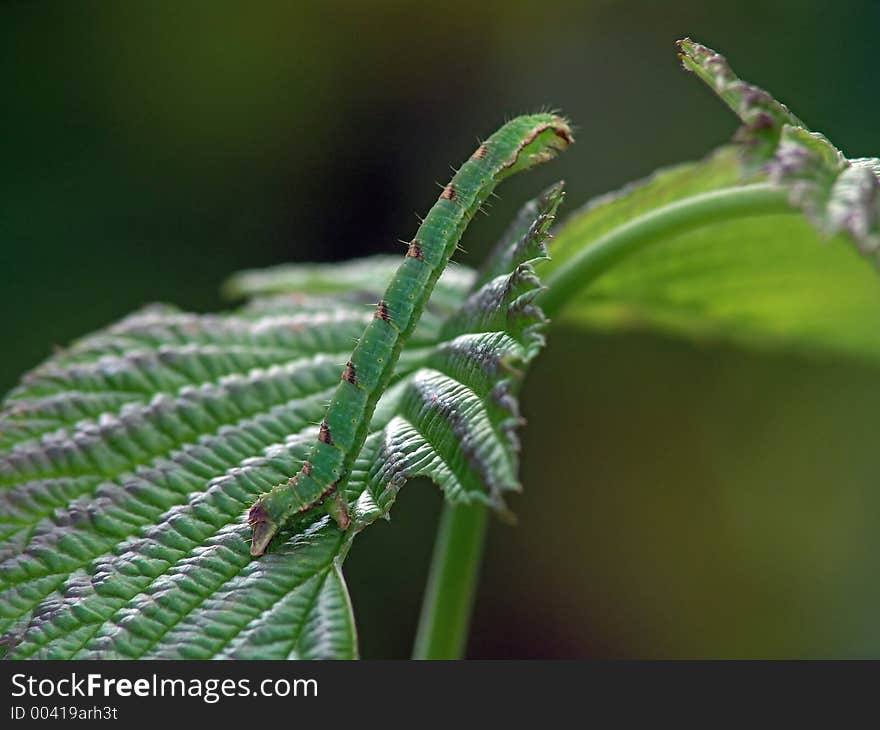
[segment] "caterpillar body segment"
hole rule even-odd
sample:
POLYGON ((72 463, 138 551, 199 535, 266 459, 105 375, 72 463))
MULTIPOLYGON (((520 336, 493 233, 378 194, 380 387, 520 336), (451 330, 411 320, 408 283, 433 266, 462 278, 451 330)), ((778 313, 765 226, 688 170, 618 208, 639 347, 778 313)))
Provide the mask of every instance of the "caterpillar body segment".
POLYGON ((363 334, 347 362, 319 430, 318 438, 300 472, 261 496, 251 508, 247 517, 252 530, 251 554, 262 556, 277 531, 298 514, 322 504, 344 530, 348 528, 350 520, 343 490, 346 478, 365 440, 376 403, 389 382, 402 347, 411 334, 438 279, 455 250, 466 226, 502 179, 550 159, 573 142, 571 130, 565 119, 549 113, 514 118, 481 144, 448 183, 418 229, 363 334))

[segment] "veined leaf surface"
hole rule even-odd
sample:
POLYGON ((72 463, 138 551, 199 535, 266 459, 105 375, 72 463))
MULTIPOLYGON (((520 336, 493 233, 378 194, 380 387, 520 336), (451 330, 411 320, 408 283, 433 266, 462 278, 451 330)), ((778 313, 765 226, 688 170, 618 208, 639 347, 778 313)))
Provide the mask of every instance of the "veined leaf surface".
POLYGON ((0 628, 13 658, 352 658, 357 655, 356 627, 340 566, 356 533, 388 511, 402 483, 418 474, 432 477, 454 503, 479 502, 503 508, 503 493, 517 488, 516 393, 525 368, 543 344, 543 317, 532 301, 539 290, 530 262, 543 255, 543 241, 562 192, 555 186, 534 211, 539 221, 495 256, 508 262, 506 271, 477 282, 477 273, 459 266, 444 275, 374 415, 369 435, 346 488, 353 521, 345 533, 319 512, 305 513, 285 534, 282 544, 258 560, 251 558, 245 512, 258 495, 298 472, 352 345, 373 315, 373 306, 391 272, 388 259, 370 259, 344 266, 338 279, 322 267, 288 268, 237 278, 239 291, 277 293, 253 298, 240 311, 225 315, 192 315, 167 307, 151 307, 79 342, 30 373, 8 397, 3 410, 0 471, 0 628), (333 290, 334 281, 345 280, 345 290, 333 290))

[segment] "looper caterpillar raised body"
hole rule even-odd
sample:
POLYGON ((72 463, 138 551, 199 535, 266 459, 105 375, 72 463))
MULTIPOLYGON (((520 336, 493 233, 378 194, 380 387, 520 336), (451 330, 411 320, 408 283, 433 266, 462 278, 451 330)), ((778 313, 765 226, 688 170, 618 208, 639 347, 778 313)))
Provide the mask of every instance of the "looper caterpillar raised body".
POLYGON ((510 175, 547 161, 574 141, 567 120, 550 113, 516 117, 479 146, 448 183, 418 229, 374 314, 343 370, 341 378, 320 427, 318 438, 298 474, 261 495, 249 511, 248 520, 252 530, 252 555, 262 556, 277 531, 296 515, 322 503, 343 530, 351 523, 341 488, 366 438, 375 405, 388 383, 401 350, 418 321, 435 284, 450 259, 468 223, 499 182, 510 175))

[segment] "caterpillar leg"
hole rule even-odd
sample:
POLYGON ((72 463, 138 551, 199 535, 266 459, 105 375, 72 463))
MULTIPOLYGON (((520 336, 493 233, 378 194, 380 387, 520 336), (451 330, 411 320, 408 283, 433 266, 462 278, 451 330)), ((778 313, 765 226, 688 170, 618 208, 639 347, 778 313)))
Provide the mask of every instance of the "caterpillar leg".
POLYGON ((262 498, 260 498, 252 506, 248 513, 248 523, 252 530, 252 534, 251 555, 255 557, 263 555, 278 529, 276 522, 270 518, 262 498))
POLYGON ((345 497, 341 490, 335 489, 333 493, 327 497, 325 504, 325 508, 328 514, 334 519, 341 530, 347 530, 351 523, 351 519, 345 497))
MULTIPOLYGON (((260 497, 248 511, 248 523, 252 530, 251 554, 256 557, 263 555, 280 527, 271 517, 264 501, 272 495, 266 494, 260 497)), ((341 530, 347 530, 351 523, 348 507, 343 492, 334 485, 321 502, 306 505, 298 511, 303 512, 322 503, 325 510, 334 520, 341 530)))

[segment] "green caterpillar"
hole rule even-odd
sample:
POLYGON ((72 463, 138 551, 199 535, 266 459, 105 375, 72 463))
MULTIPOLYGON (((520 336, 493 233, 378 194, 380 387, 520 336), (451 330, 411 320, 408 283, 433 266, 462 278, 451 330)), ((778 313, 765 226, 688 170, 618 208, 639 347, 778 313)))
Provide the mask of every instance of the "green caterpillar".
POLYGON ((248 513, 248 522, 252 529, 252 556, 262 555, 277 531, 296 515, 323 503, 342 530, 351 523, 341 488, 366 438, 373 411, 391 376, 401 350, 417 322, 437 280, 452 255, 469 221, 502 179, 550 159, 574 141, 567 121, 551 113, 516 117, 481 144, 448 183, 419 228, 364 333, 352 353, 320 427, 318 438, 298 474, 259 497, 248 513))

